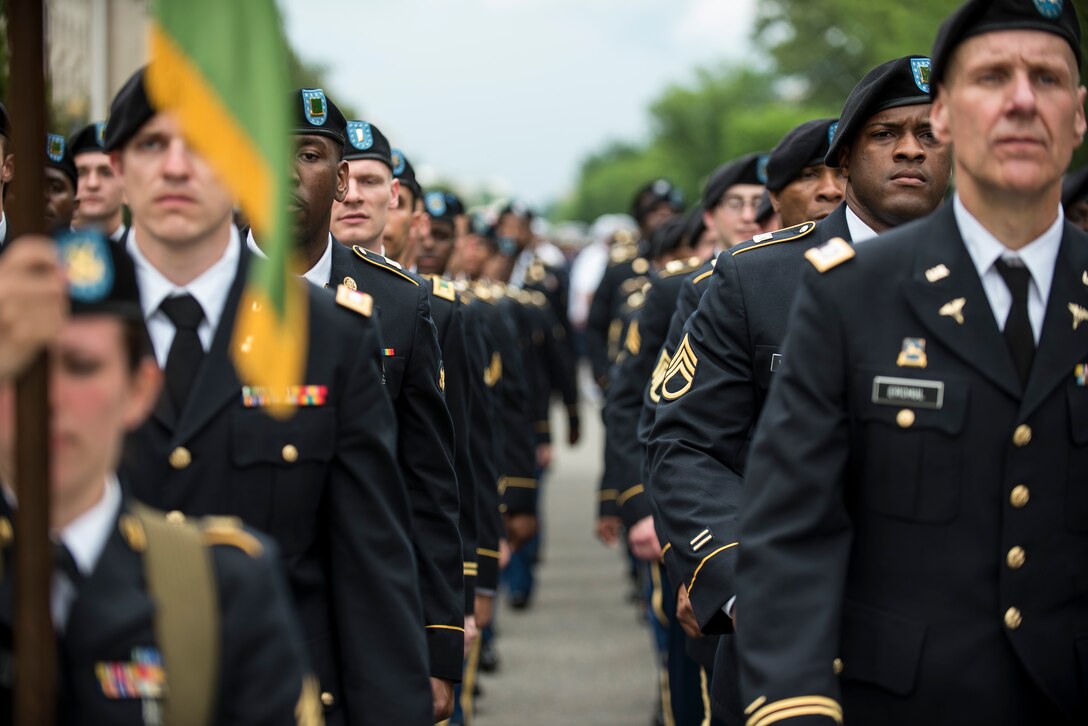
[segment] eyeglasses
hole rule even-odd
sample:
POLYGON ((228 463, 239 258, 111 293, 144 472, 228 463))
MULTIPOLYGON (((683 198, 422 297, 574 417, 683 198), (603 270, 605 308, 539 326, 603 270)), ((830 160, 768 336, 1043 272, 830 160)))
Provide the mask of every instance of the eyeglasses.
POLYGON ((757 210, 761 201, 762 197, 758 197, 747 199, 736 197, 729 197, 723 200, 722 205, 726 210, 733 212, 738 212, 747 207, 757 210))

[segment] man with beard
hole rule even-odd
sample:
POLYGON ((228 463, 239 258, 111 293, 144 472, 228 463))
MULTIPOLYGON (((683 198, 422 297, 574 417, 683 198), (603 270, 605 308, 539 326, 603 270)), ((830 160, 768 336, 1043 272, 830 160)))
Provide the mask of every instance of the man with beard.
MULTIPOLYGON (((411 533, 417 561, 429 654, 435 720, 445 719, 452 710, 453 684, 460 679, 464 642, 464 587, 461 538, 458 531, 459 499, 453 463, 453 425, 444 398, 445 376, 430 305, 429 288, 381 255, 357 244, 350 246, 330 232, 330 218, 354 241, 376 245, 382 234, 389 205, 400 184, 392 176, 390 146, 378 128, 364 121, 346 121, 336 105, 318 89, 300 89, 294 93, 295 187, 296 243, 305 262, 304 278, 318 287, 344 286, 370 295, 380 313, 383 379, 396 411, 397 458, 405 481, 412 513, 411 533), (322 104, 325 114, 316 125, 309 112, 316 102, 322 104)), ((259 243, 249 232, 249 248, 259 253, 259 243)))
MULTIPOLYGON (((933 211, 941 202, 950 177, 950 151, 936 139, 929 120, 930 100, 923 73, 928 71, 929 59, 909 56, 879 65, 859 83, 848 98, 825 162, 830 166, 841 166, 847 179, 846 202, 819 223, 810 222, 758 237, 719 256, 708 288, 686 328, 658 387, 660 399, 648 445, 650 489, 660 515, 657 523, 665 541, 671 543, 669 565, 679 575, 678 614, 689 635, 730 633, 738 518, 749 441, 781 359, 780 348, 787 317, 808 250, 834 238, 852 239, 856 244, 900 223, 933 211)), ((735 711, 735 665, 722 662, 733 653, 731 640, 724 638, 718 650, 713 688, 716 712, 735 711)))
POLYGON ((189 146, 173 113, 157 111, 148 98, 142 69, 127 82, 112 103, 104 143, 123 182, 134 223, 125 247, 135 260, 142 308, 157 361, 165 370, 165 388, 150 418, 127 440, 120 471, 138 499, 167 512, 177 522, 189 516, 230 515, 270 535, 278 544, 321 693, 327 723, 342 724, 432 723, 425 639, 404 482, 396 463, 395 420, 387 389, 381 385, 380 337, 368 296, 341 287, 335 296, 293 279, 307 299, 308 346, 304 380, 284 391, 242 388, 230 355, 232 331, 252 257, 232 220, 233 201, 203 158, 189 146), (291 419, 277 420, 262 410, 272 398, 297 406, 291 419))
POLYGON ((789 320, 782 361, 751 445, 736 576, 740 685, 749 725, 973 723, 1003 726, 1088 723, 1088 683, 1085 679, 1085 565, 1088 561, 1088 390, 1085 369, 1088 341, 1088 236, 1062 218, 1061 177, 1086 132, 1080 25, 1071 1, 970 0, 948 18, 937 33, 931 73, 918 72, 932 95, 931 129, 954 152, 956 195, 943 209, 854 249, 839 241, 811 251, 789 320))

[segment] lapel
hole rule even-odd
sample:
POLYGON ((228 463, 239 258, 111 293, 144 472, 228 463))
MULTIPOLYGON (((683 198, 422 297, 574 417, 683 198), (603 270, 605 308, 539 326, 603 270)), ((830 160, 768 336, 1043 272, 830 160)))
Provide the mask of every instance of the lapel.
MULTIPOLYGON (((149 633, 154 607, 145 589, 142 557, 126 544, 115 519, 111 532, 93 573, 80 586, 78 595, 73 603, 66 630, 65 642, 72 655, 77 658, 82 654, 93 654, 102 652, 106 644, 138 635, 138 628, 147 628, 149 633)), ((126 512, 126 505, 122 504, 117 516, 126 512)))
POLYGON ((837 207, 826 217, 818 222, 815 232, 818 236, 818 245, 826 242, 835 237, 840 237, 849 242, 853 242, 852 241, 846 216, 846 204, 844 202, 837 207))
POLYGON ((948 204, 918 223, 915 233, 902 243, 915 245, 914 265, 911 276, 900 284, 904 297, 928 331, 966 364, 976 369, 1016 400, 1022 396, 1022 387, 1006 344, 998 327, 976 270, 963 242, 954 217, 953 205, 948 204), (962 310, 962 325, 952 316, 939 314, 942 307, 959 297, 965 300, 962 310), (926 272, 944 264, 949 275, 931 282, 926 278, 926 272))
POLYGON ((1055 387, 1072 376, 1074 367, 1088 358, 1088 323, 1079 323, 1075 331, 1073 327, 1073 315, 1070 310, 1071 303, 1088 310, 1088 241, 1066 221, 1047 305, 1040 341, 1028 380, 1020 412, 1021 419, 1026 419, 1042 403, 1055 387))
MULTIPOLYGON (((185 408, 181 413, 170 447, 178 446, 189 440, 198 431, 229 401, 239 396, 241 385, 234 368, 229 349, 238 305, 246 280, 251 255, 243 238, 237 272, 228 295, 210 350, 206 356, 185 408)), ((167 396, 160 396, 160 401, 167 396)))
POLYGON ((340 243, 333 236, 332 241, 332 252, 330 278, 328 282, 327 287, 335 291, 340 281, 345 277, 351 275, 355 270, 355 266, 353 260, 355 253, 349 248, 340 243))

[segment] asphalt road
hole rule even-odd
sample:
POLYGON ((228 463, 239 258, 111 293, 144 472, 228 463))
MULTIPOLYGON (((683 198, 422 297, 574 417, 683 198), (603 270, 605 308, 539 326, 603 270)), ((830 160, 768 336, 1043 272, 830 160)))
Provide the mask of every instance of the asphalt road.
MULTIPOLYGON (((478 700, 474 726, 641 726, 650 724, 658 690, 649 632, 639 620, 637 608, 626 600, 629 587, 621 552, 601 546, 593 534, 603 437, 599 414, 588 402, 582 402, 583 439, 575 449, 560 447, 544 490, 546 541, 532 608, 514 613, 503 603, 498 614, 500 671, 480 676, 484 696, 478 700)), ((566 434, 565 422, 552 421, 556 439, 566 434)))

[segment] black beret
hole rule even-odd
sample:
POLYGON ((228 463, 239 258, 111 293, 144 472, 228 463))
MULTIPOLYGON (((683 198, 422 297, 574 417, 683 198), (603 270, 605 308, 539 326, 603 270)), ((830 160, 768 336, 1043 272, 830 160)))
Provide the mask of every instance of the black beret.
POLYGON ((1062 188, 1062 205, 1067 208, 1083 200, 1088 197, 1088 165, 1076 171, 1068 173, 1063 179, 1062 188))
POLYGON ((889 108, 930 103, 930 59, 924 56, 905 56, 881 64, 873 69, 854 87, 846 101, 825 159, 825 165, 835 168, 839 167, 839 152, 842 146, 849 144, 859 129, 874 115, 889 108))
POLYGON ((446 204, 451 215, 458 216, 465 214, 466 210, 462 201, 455 193, 447 191, 445 192, 446 204))
POLYGON ((704 218, 704 207, 700 204, 696 204, 685 216, 685 221, 682 239, 689 246, 695 246, 703 235, 707 228, 704 218))
POLYGON ((421 200, 423 195, 422 188, 417 179, 415 173, 414 168, 401 150, 394 148, 391 151, 392 167, 394 178, 400 180, 401 186, 409 189, 417 200, 421 200))
POLYGON ((762 226, 775 212, 769 193, 765 190, 757 209, 755 219, 756 223, 762 226))
POLYGON ((11 139, 11 128, 10 119, 4 104, 0 103, 0 134, 11 139))
POLYGON ((656 228, 651 234, 649 242, 649 256, 655 259, 675 250, 681 243, 686 226, 686 217, 678 216, 670 219, 656 228))
POLYGON ((347 121, 346 126, 347 143, 344 152, 344 160, 361 160, 368 159, 382 162, 394 172, 394 167, 390 143, 377 126, 365 121, 347 121))
POLYGON ((63 136, 56 134, 46 134, 46 149, 45 164, 62 172, 68 177, 72 184, 73 192, 78 188, 78 176, 74 160, 68 144, 63 136))
POLYGON ((633 215, 638 222, 644 219, 647 213, 660 203, 665 202, 677 213, 683 209, 683 192, 668 179, 660 178, 644 184, 636 194, 632 205, 633 215))
POLYGON ((829 131, 837 119, 819 119, 804 122, 787 133, 770 153, 766 169, 766 187, 776 193, 793 181, 805 167, 822 165, 830 145, 829 131))
POLYGON ((515 199, 507 203, 501 210, 498 216, 498 220, 507 215, 512 215, 519 219, 525 219, 530 220, 534 217, 531 209, 522 201, 515 199))
POLYGON ((70 138, 68 142, 73 157, 85 152, 105 152, 104 141, 105 122, 98 122, 92 123, 84 127, 70 138))
POLYGON ((428 215, 433 219, 443 219, 452 222, 455 215, 455 212, 447 200, 447 193, 443 191, 434 190, 426 193, 423 198, 424 202, 424 207, 428 215))
POLYGON ((704 187, 702 202, 703 206, 709 210, 715 208, 721 201, 726 191, 731 187, 738 184, 764 185, 766 181, 766 174, 767 155, 762 153, 754 153, 743 156, 720 166, 711 174, 704 187))
POLYGON ((319 135, 329 137, 343 145, 346 141, 346 131, 347 121, 336 105, 327 97, 322 89, 303 89, 296 90, 292 97, 292 106, 295 110, 291 120, 292 125, 291 132, 296 135, 319 135))
POLYGON ((932 54, 933 68, 930 77, 930 86, 934 96, 943 77, 954 49, 968 38, 990 32, 1010 30, 1035 30, 1053 33, 1065 39, 1070 45, 1079 67, 1082 61, 1081 52, 1081 32, 1073 1, 1065 0, 970 0, 965 3, 942 24, 938 32, 932 54))
POLYGON ((148 121, 153 117, 156 112, 148 98, 144 83, 146 68, 141 68, 133 74, 112 100, 104 135, 104 148, 108 151, 119 150, 148 121))
POLYGON ((96 230, 65 231, 57 240, 58 253, 67 277, 72 314, 109 314, 142 324, 144 320, 133 262, 122 244, 113 243, 96 230))

